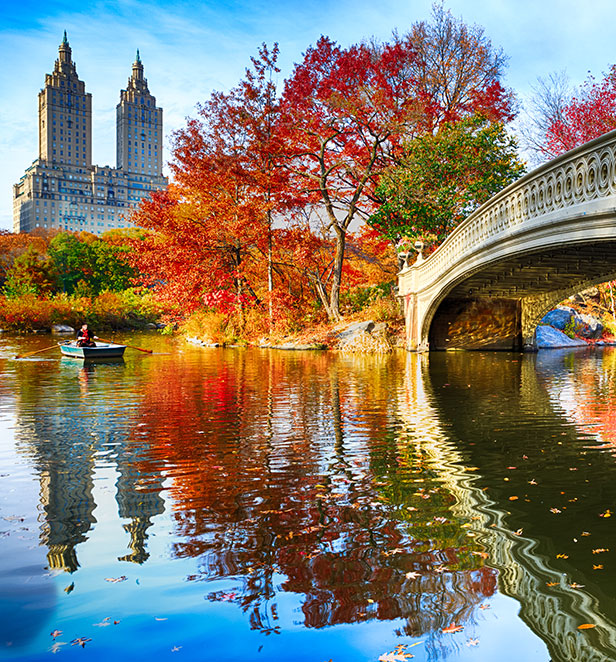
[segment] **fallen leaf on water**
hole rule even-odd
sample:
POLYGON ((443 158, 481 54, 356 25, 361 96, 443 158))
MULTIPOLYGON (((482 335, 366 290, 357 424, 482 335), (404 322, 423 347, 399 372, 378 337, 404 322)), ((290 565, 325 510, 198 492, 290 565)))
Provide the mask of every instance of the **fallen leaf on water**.
POLYGON ((483 604, 478 607, 482 610, 487 610, 491 608, 489 604, 483 604))
POLYGON ((584 531, 581 534, 581 536, 590 536, 591 534, 590 532, 584 531))
POLYGON ((71 645, 79 645, 83 648, 85 648, 85 644, 93 640, 91 638, 81 637, 80 637, 71 641, 71 645))
POLYGON ((514 532, 514 535, 521 536, 523 532, 523 528, 521 528, 514 532))
POLYGON ((557 582, 546 582, 546 586, 551 587, 557 586, 560 584, 557 582))
POLYGON ((405 576, 408 579, 414 579, 420 576, 420 573, 414 572, 415 571, 410 571, 406 573, 405 576))
POLYGON ((105 617, 101 622, 93 624, 96 627, 105 627, 110 625, 110 617, 105 617))
POLYGON ((579 584, 576 582, 574 582, 568 585, 572 588, 582 588, 586 585, 579 584))
POLYGON ((441 631, 444 633, 455 633, 463 630, 465 626, 457 625, 453 622, 451 625, 441 631))
POLYGON ((556 508, 550 508, 550 512, 551 512, 555 514, 560 514, 562 511, 560 509, 556 508))
POLYGON ((601 564, 594 565, 593 563, 593 570, 601 570, 603 569, 603 565, 601 564))
POLYGON ((467 646, 477 646, 479 643, 479 639, 475 639, 471 638, 466 643, 467 646))
POLYGON ((608 509, 602 513, 599 514, 600 517, 605 518, 611 517, 612 514, 610 510, 608 509))
POLYGON ((592 550, 592 554, 597 554, 605 552, 609 552, 609 549, 607 548, 598 548, 592 550))
POLYGON ((582 630, 595 628, 597 626, 595 625, 596 624, 586 623, 581 625, 576 629, 582 630))
POLYGON ((400 653, 393 652, 389 652, 383 654, 378 658, 379 662, 403 662, 406 660, 414 657, 415 656, 409 653, 398 652, 400 653))
POLYGON ((520 498, 517 496, 510 496, 509 499, 511 501, 517 500, 520 498))
POLYGON ((564 559, 568 559, 570 557, 566 554, 561 553, 556 555, 556 558, 564 559))
POLYGON ((487 559, 489 556, 490 555, 486 552, 473 551, 472 554, 480 557, 484 559, 487 559))
POLYGON ((165 621, 169 619, 166 617, 155 617, 155 620, 158 621, 165 621))
POLYGON ((117 583, 122 582, 127 580, 127 576, 121 576, 119 577, 113 577, 105 578, 105 581, 112 583, 117 583))
POLYGON ((70 594, 73 590, 75 586, 74 582, 64 588, 64 592, 68 594, 70 594))

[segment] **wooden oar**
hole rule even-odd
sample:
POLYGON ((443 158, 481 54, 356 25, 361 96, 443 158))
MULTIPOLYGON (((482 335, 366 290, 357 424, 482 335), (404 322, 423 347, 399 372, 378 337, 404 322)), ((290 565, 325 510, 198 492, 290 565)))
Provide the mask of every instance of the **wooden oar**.
MULTIPOLYGON (((129 347, 137 350, 140 351, 148 353, 153 353, 153 350, 149 349, 146 349, 127 344, 123 343, 119 343, 123 344, 127 347, 129 347)), ((99 337, 97 337, 97 339, 102 341, 103 342, 113 344, 120 344, 109 340, 104 339, 99 337)))
POLYGON ((55 345, 31 352, 23 354, 16 355, 14 358, 16 359, 20 359, 24 358, 40 353, 47 351, 51 349, 59 347, 59 344, 55 344, 55 345))

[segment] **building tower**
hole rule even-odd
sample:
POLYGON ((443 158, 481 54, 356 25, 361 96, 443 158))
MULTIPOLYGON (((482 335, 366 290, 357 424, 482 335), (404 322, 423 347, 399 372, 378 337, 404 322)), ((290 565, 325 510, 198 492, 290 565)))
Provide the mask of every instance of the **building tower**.
POLYGON ((86 167, 92 164, 91 94, 85 92, 85 84, 78 77, 65 30, 62 43, 59 47, 59 58, 55 61, 54 72, 45 76, 45 86, 39 94, 39 158, 49 163, 86 167))
POLYGON ((132 66, 132 74, 128 81, 127 88, 120 93, 120 102, 117 106, 116 124, 117 138, 117 168, 125 172, 158 177, 162 177, 162 109, 156 106, 156 99, 149 91, 147 81, 143 74, 143 66, 137 49, 136 59, 132 66))
POLYGON ((144 197, 167 186, 168 180, 162 173, 162 109, 156 107, 155 97, 150 94, 138 50, 126 91, 121 91, 121 100, 117 107, 117 167, 92 165, 92 110, 91 95, 85 92, 85 85, 78 77, 65 31, 53 72, 45 76, 45 86, 39 94, 39 156, 27 169, 13 189, 13 226, 15 232, 31 232, 41 230, 86 231, 100 236, 108 230, 132 226, 131 215, 144 197))

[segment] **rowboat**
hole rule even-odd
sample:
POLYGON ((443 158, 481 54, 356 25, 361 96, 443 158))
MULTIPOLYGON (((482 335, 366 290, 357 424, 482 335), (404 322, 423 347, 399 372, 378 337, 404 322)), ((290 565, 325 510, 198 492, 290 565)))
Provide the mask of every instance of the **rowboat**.
POLYGON ((118 358, 122 357, 127 345, 122 345, 110 343, 98 343, 93 347, 83 347, 77 346, 76 342, 72 342, 66 344, 58 343, 62 354, 69 357, 81 359, 97 359, 118 358))

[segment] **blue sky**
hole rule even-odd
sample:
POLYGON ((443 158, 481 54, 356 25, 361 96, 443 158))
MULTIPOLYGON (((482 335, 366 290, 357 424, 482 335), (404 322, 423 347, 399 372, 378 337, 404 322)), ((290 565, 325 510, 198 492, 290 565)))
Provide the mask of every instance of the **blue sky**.
MULTIPOLYGON (((195 104, 206 99, 212 91, 234 87, 261 42, 280 44, 282 77, 288 74, 308 46, 324 33, 345 46, 371 36, 387 40, 394 29, 404 33, 413 22, 430 18, 432 0, 268 0, 192 1, 120 0, 99 1, 53 0, 3 0, 0 6, 0 44, 4 54, 0 77, 0 228, 9 229, 12 225, 12 186, 38 154, 37 119, 37 95, 54 63, 65 28, 79 75, 93 97, 93 163, 115 165, 115 107, 128 78, 137 47, 140 51, 150 89, 164 110, 165 148, 170 133, 183 125, 186 117, 195 114, 195 104)), ((566 0, 447 0, 444 5, 467 22, 482 25, 490 39, 510 57, 505 83, 514 88, 523 101, 537 77, 565 69, 574 83, 581 83, 590 72, 599 77, 616 59, 613 31, 614 0, 596 0, 592 3, 566 0)))

